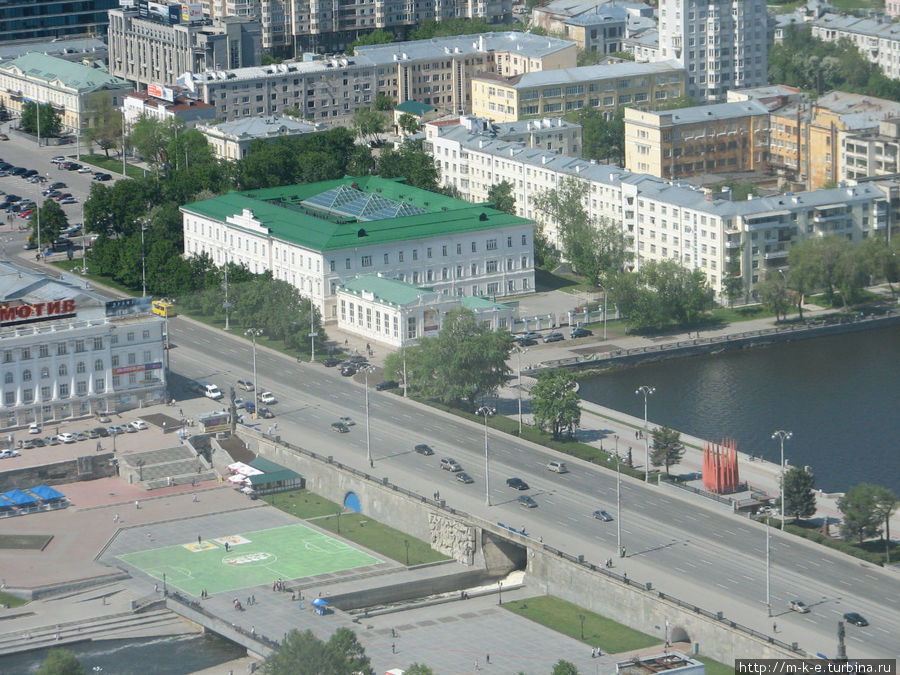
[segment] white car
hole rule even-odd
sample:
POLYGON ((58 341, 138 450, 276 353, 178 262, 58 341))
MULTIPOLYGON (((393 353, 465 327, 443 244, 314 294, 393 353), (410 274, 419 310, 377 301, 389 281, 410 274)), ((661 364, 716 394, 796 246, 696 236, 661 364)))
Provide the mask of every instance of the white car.
POLYGON ((75 434, 71 433, 62 433, 57 436, 58 440, 62 443, 68 444, 76 442, 76 438, 75 434))
POLYGON ((38 424, 34 423, 32 423, 29 427, 28 433, 31 434, 37 434, 41 433, 41 428, 38 424))
POLYGON ((146 430, 148 427, 147 423, 142 420, 138 419, 131 422, 130 424, 134 429, 139 430, 146 430))
POLYGON ((263 392, 259 395, 259 401, 264 404, 270 405, 276 403, 276 399, 273 393, 267 391, 263 392))
POLYGON ((82 166, 81 168, 77 170, 77 173, 85 174, 86 173, 91 173, 92 169, 91 168, 86 166, 82 166))
POLYGON ((9 458, 21 456, 18 450, 12 449, 5 449, 0 452, 0 458, 9 458))

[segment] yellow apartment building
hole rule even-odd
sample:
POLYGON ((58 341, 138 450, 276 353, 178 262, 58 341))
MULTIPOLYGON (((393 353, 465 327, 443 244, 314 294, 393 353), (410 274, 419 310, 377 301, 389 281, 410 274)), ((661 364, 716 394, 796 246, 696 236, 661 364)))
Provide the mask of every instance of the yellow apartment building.
POLYGON ((538 116, 559 115, 586 107, 599 108, 611 117, 624 107, 651 108, 683 95, 685 88, 685 71, 674 61, 643 63, 627 61, 621 63, 549 70, 505 77, 497 73, 480 73, 472 79, 472 113, 478 116, 489 118, 496 122, 509 122, 538 116))
POLYGON ((625 167, 629 170, 662 178, 677 179, 702 174, 759 170, 767 167, 769 112, 767 107, 758 101, 750 101, 691 107, 668 111, 646 111, 630 108, 625 108, 625 167))

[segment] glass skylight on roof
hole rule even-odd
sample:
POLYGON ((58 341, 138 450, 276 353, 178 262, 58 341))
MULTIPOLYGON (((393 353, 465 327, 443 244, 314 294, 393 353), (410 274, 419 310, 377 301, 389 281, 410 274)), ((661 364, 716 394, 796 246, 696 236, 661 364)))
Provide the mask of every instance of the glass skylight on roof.
POLYGON ((309 198, 300 203, 309 208, 344 217, 350 217, 363 221, 370 221, 428 213, 426 209, 404 202, 398 202, 373 193, 367 193, 346 185, 341 185, 337 187, 309 198))

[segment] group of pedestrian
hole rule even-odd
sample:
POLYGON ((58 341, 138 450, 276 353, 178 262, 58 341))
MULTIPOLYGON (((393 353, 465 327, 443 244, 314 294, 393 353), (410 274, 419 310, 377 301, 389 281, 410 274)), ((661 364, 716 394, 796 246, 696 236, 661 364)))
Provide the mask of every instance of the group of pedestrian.
POLYGON ((205 588, 201 590, 201 599, 205 599, 208 598, 208 592, 205 588))
POLYGON ((272 590, 275 591, 282 592, 286 590, 285 584, 283 579, 279 578, 273 581, 272 590))
POLYGON ((643 431, 641 430, 636 430, 635 433, 635 438, 638 439, 642 439, 643 437, 643 431))
POLYGON ((251 595, 247 597, 247 601, 246 602, 247 606, 251 606, 256 604, 255 595, 256 594, 251 594, 251 595))
POLYGON ((603 655, 603 653, 600 647, 596 647, 598 648, 592 648, 592 651, 591 658, 595 658, 599 657, 603 655))

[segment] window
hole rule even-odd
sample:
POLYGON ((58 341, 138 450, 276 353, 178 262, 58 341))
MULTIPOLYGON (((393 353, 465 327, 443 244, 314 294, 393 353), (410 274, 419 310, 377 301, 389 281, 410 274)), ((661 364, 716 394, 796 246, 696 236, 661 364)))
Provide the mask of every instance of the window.
MULTIPOLYGON (((150 337, 150 330, 148 329, 145 330, 144 329, 142 335, 143 339, 149 339, 150 337)), ((78 351, 77 348, 76 351, 78 351)))
POLYGON ((513 244, 512 243, 513 239, 512 236, 508 236, 507 239, 507 248, 512 247, 513 244))
POLYGON ((486 262, 486 273, 497 273, 497 260, 490 260, 486 262))
POLYGON ((495 239, 489 239, 486 243, 486 250, 496 250, 497 248, 497 240, 495 239))
POLYGON ((477 263, 472 263, 470 268, 471 270, 471 275, 473 276, 477 276, 478 274, 478 267, 477 263))
POLYGON ((120 360, 119 356, 120 355, 116 354, 111 356, 111 367, 115 368, 119 366, 120 360))
POLYGON ((24 370, 23 373, 22 377, 23 381, 31 381, 32 377, 31 371, 29 370, 24 370))
POLYGON ((77 395, 84 396, 87 392, 87 383, 84 381, 79 381, 76 385, 76 391, 77 395))
POLYGON ((474 254, 477 250, 477 245, 475 241, 471 242, 471 250, 474 254))
POLYGON ((350 258, 346 258, 345 261, 345 269, 349 270, 350 268, 351 270, 351 260, 350 258))
POLYGON ((457 243, 456 247, 456 251, 457 255, 461 255, 462 251, 462 247, 461 243, 457 243))
POLYGON ((85 372, 86 371, 86 367, 85 362, 81 361, 79 361, 76 366, 76 373, 80 374, 85 372))
POLYGON ((412 252, 412 257, 413 261, 419 260, 418 259, 418 253, 417 249, 413 249, 412 252))
POLYGON ((448 250, 446 245, 443 245, 442 248, 442 254, 445 258, 448 254, 448 250))
POLYGON ((133 332, 128 332, 127 335, 127 341, 129 342, 133 342, 135 338, 135 333, 133 332))
POLYGON ((429 259, 433 258, 432 257, 432 247, 431 249, 430 247, 426 249, 426 257, 429 259))
POLYGON ((136 363, 136 357, 135 353, 131 352, 132 353, 128 353, 127 357, 128 365, 135 365, 136 363))
POLYGON ((59 398, 67 398, 69 395, 69 385, 66 383, 60 383, 58 386, 59 398))
POLYGON ((30 389, 24 389, 22 397, 25 404, 33 402, 34 395, 33 394, 33 390, 29 388, 30 389))
POLYGON ((93 345, 93 349, 96 350, 102 350, 103 348, 103 339, 101 338, 94 338, 93 345))
POLYGON ((399 251, 398 254, 398 260, 400 263, 404 262, 404 253, 403 251, 399 251))
POLYGON ((14 377, 12 372, 6 372, 4 376, 4 383, 7 384, 12 384, 14 380, 14 377))
POLYGON ((521 237, 521 245, 525 246, 526 244, 527 246, 527 236, 528 235, 524 234, 521 237))
POLYGON ((372 259, 371 255, 365 255, 361 257, 361 266, 364 267, 371 267, 372 265, 372 259))
POLYGON ((59 376, 64 377, 62 376, 67 376, 67 368, 66 364, 60 364, 58 368, 58 372, 59 376))
POLYGON ((31 352, 30 348, 22 348, 21 355, 21 359, 24 360, 30 360, 31 358, 31 352))
POLYGON ((97 359, 96 361, 95 359, 94 365, 95 371, 102 371, 104 367, 103 365, 103 361, 101 359, 97 359))
POLYGON ((105 378, 96 378, 95 376, 94 383, 94 391, 97 393, 103 393, 105 390, 105 378))
POLYGON ((66 343, 58 343, 57 346, 57 355, 64 355, 68 352, 67 351, 66 343))

